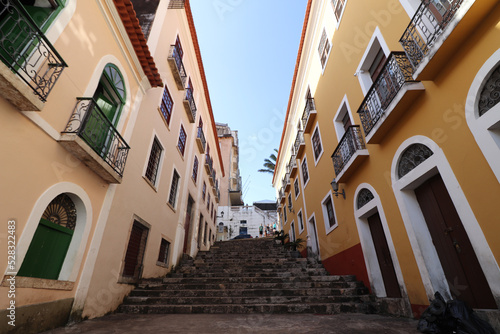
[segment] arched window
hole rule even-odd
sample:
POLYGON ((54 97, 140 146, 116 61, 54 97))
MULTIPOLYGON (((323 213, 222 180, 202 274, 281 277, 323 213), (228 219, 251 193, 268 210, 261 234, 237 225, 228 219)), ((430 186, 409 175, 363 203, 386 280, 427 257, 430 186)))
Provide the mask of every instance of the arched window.
POLYGON ((468 92, 467 101, 465 108, 465 112, 467 123, 477 143, 498 181, 500 182, 500 49, 498 49, 483 65, 476 75, 468 92))
POLYGON ((364 188, 359 191, 357 199, 357 208, 359 209, 365 205, 373 199, 374 197, 370 190, 364 188))
POLYGON ((122 107, 125 102, 126 94, 124 82, 122 75, 116 66, 112 64, 107 64, 102 74, 98 85, 93 97, 97 104, 108 119, 116 127, 122 107))
POLYGON ((18 276, 54 279, 58 278, 76 226, 77 215, 77 211, 74 203, 69 196, 65 194, 61 194, 52 200, 45 210, 41 218, 22 264, 18 272, 18 276))
POLYGON ((33 20, 42 31, 45 32, 53 21, 63 8, 65 5, 67 0, 21 0, 20 2, 33 20))
POLYGON ((419 165, 424 161, 430 157, 433 153, 428 147, 422 144, 412 144, 403 152, 399 161, 398 168, 398 177, 401 178, 419 165))

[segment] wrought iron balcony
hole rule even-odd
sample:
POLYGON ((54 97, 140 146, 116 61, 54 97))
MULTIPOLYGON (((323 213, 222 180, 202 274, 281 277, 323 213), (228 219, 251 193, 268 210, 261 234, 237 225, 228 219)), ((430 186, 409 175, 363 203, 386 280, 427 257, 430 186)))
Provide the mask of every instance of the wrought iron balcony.
POLYGON ((212 167, 211 172, 209 175, 209 179, 210 185, 214 187, 215 185, 215 175, 216 177, 215 168, 214 170, 212 167))
POLYGON ((10 69, 5 71, 1 70, 0 81, 2 81, 2 95, 21 110, 40 110, 43 105, 30 101, 30 97, 19 97, 19 93, 24 94, 15 80, 20 79, 28 85, 30 89, 42 102, 46 102, 47 97, 55 85, 63 70, 67 65, 24 8, 17 0, 3 0, 0 10, 0 59, 10 69), (17 75, 11 77, 11 73, 17 75))
POLYGON ((302 116, 302 122, 305 134, 310 132, 315 119, 317 113, 316 110, 315 105, 314 98, 307 98, 305 107, 302 116))
POLYGON ((198 127, 197 136, 196 140, 200 153, 205 153, 206 141, 202 127, 198 127))
POLYGON ((284 188, 285 192, 289 190, 290 188, 290 180, 288 172, 287 172, 283 178, 282 181, 282 187, 284 188))
POLYGON ((288 164, 289 168, 289 173, 290 177, 294 177, 296 175, 297 169, 297 168, 296 156, 292 149, 292 154, 291 156, 288 164))
POLYGON ((205 169, 208 175, 210 176, 212 172, 213 166, 213 162, 209 154, 207 152, 205 160, 205 169))
POLYGON ((99 107, 95 101, 91 98, 78 98, 75 108, 59 141, 64 147, 76 156, 90 168, 107 181, 111 183, 120 183, 122 177, 130 147, 128 145, 99 107))
POLYGON ((232 192, 241 192, 242 188, 242 183, 241 176, 237 176, 237 177, 230 178, 229 191, 232 192))
POLYGON ((285 191, 283 186, 279 191, 280 203, 284 203, 286 199, 285 196, 285 191))
POLYGON ((423 85, 413 80, 412 73, 412 67, 404 52, 392 52, 389 56, 385 64, 383 69, 374 82, 367 93, 357 112, 360 117, 364 132, 367 137, 372 136, 372 132, 378 129, 379 123, 385 122, 391 113, 396 114, 393 109, 398 108, 398 111, 404 111, 409 101, 409 97, 415 97, 407 91, 419 91, 423 90, 423 85), (403 101, 402 105, 396 106, 403 101), (394 101, 396 103, 390 104, 394 101))
POLYGON ((187 77, 187 75, 181 57, 177 49, 176 45, 171 45, 169 52, 168 58, 168 62, 171 69, 178 89, 183 91, 187 77))
POLYGON ((302 156, 303 151, 304 153, 305 145, 304 134, 302 130, 299 130, 296 136, 295 142, 294 145, 294 151, 297 152, 297 157, 300 159, 302 156))
POLYGON ((186 111, 190 123, 194 123, 196 117, 196 113, 197 109, 194 100, 191 88, 187 88, 186 91, 185 99, 183 101, 184 107, 186 111))
POLYGON ((439 48, 436 42, 454 19, 459 9, 463 3, 472 1, 457 0, 453 0, 438 2, 431 0, 422 0, 422 1, 400 40, 406 54, 415 72, 426 56, 431 53, 438 51, 433 49, 439 48))
POLYGON ((368 155, 359 124, 349 127, 345 134, 344 134, 332 155, 332 159, 337 182, 343 181, 343 177, 347 175, 346 171, 354 164, 356 165, 364 159, 357 159, 362 158, 368 155))

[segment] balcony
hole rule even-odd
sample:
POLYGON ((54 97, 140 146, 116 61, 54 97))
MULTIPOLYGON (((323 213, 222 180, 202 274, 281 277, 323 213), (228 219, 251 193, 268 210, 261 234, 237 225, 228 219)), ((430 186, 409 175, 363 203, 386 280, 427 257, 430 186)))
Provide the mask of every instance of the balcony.
POLYGON ((2 61, 0 65, 0 95, 7 100, 21 111, 40 111, 46 101, 49 94, 55 85, 63 70, 67 65, 23 7, 18 1, 5 0, 0 11, 0 57, 2 61))
POLYGON ((168 58, 168 62, 178 89, 182 90, 184 89, 187 76, 181 57, 177 49, 176 45, 171 45, 170 48, 168 58))
POLYGON ((186 91, 185 99, 183 101, 184 108, 187 114, 190 123, 194 123, 196 117, 196 113, 197 109, 194 100, 191 88, 187 88, 186 91))
POLYGON ((285 195, 285 191, 283 187, 279 190, 280 203, 284 203, 286 199, 285 195))
POLYGON ((206 143, 206 141, 203 130, 201 127, 198 127, 196 142, 199 150, 202 155, 205 151, 206 143))
POLYGON ((317 114, 314 101, 314 98, 307 98, 306 103, 303 114, 302 115, 302 122, 305 134, 306 133, 310 133, 313 124, 317 114))
POLYGON ((216 173, 214 169, 212 169, 210 174, 209 175, 209 182, 212 187, 216 186, 215 185, 215 179, 216 173))
POLYGON ((208 175, 210 176, 213 168, 213 163, 211 158, 209 154, 206 154, 205 163, 205 169, 208 175))
POLYGON ((284 188, 285 192, 289 191, 291 186, 290 180, 288 171, 282 180, 282 187, 284 188))
POLYGON ((479 1, 469 0, 455 0, 441 1, 423 0, 401 38, 400 42, 413 67, 413 78, 420 80, 432 80, 455 54, 457 50, 467 38, 483 20, 498 2, 494 0, 483 0, 479 1))
POLYGON ((289 168, 289 173, 290 177, 295 177, 297 170, 296 156, 293 151, 288 164, 289 168))
POLYGON ((218 180, 217 180, 214 178, 215 181, 214 182, 213 188, 212 189, 215 196, 217 195, 217 193, 219 185, 218 180))
POLYGON ((332 155, 332 159, 337 182, 345 182, 351 174, 368 156, 368 155, 359 125, 353 125, 355 126, 350 126, 340 141, 337 147, 332 155))
POLYGON ((241 176, 237 175, 236 177, 232 177, 230 178, 229 187, 229 198, 232 206, 233 205, 239 205, 243 204, 241 196, 242 196, 242 183, 241 176))
POLYGON ((408 110, 417 96, 423 92, 424 88, 422 83, 414 81, 412 75, 412 67, 406 55, 402 52, 392 52, 389 56, 385 64, 383 69, 374 82, 367 93, 357 112, 360 117, 367 143, 380 143, 385 134, 391 129, 404 112, 408 110))
POLYGON ((65 129, 61 134, 59 141, 63 147, 79 159, 92 170, 107 182, 112 183, 121 183, 122 178, 129 150, 128 145, 92 98, 78 98, 77 103, 73 112, 65 129))
POLYGON ((297 158, 300 159, 305 149, 305 145, 304 134, 302 130, 299 130, 296 137, 294 145, 294 151, 297 152, 297 158))

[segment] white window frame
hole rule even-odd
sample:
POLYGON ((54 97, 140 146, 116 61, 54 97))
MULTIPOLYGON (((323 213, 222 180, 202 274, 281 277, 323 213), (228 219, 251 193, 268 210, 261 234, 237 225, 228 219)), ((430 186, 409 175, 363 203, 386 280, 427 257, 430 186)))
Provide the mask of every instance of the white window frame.
POLYGON ((325 28, 324 26, 319 39, 318 51, 318 55, 322 72, 323 73, 325 69, 328 62, 329 57, 331 53, 332 46, 326 27, 325 28), (321 62, 321 59, 324 53, 327 46, 328 46, 328 50, 325 57, 325 61, 323 65, 321 62), (323 35, 325 37, 325 41, 320 53, 320 47, 322 43, 321 43, 323 39, 323 35))
POLYGON ((297 218, 299 231, 299 235, 303 233, 305 229, 304 216, 304 215, 301 208, 297 214, 297 218), (302 220, 302 225, 301 227, 300 220, 302 220), (301 219, 298 218, 300 217, 301 219))
POLYGON ((321 199, 321 204, 324 221, 325 227, 325 234, 327 235, 337 228, 338 226, 338 221, 336 213, 336 211, 333 199, 332 191, 330 190, 322 200, 321 199), (329 198, 332 204, 333 212, 335 223, 333 226, 330 226, 328 216, 328 214, 325 203, 329 198))
POLYGON ((374 31, 362 58, 361 59, 355 74, 359 81, 364 97, 367 93, 371 87, 373 83, 369 72, 368 71, 380 49, 382 49, 387 59, 390 53, 390 49, 385 41, 381 32, 378 26, 377 26, 374 31))
POLYGON ((313 130, 310 138, 311 142, 311 148, 312 148, 315 165, 316 167, 324 152, 324 148, 321 137, 321 133, 319 127, 319 123, 317 123, 313 130), (321 151, 319 154, 317 158, 316 158, 314 145, 313 142, 313 137, 317 130, 318 132, 319 140, 321 147, 321 151))
MULTIPOLYGON (((344 0, 343 8, 342 9, 340 14, 338 18, 336 17, 335 10, 335 4, 336 0, 334 0, 331 1, 331 5, 333 12, 333 16, 335 19, 337 23, 336 24, 336 29, 338 29, 344 13, 345 9, 347 5, 348 0, 344 0)), ((341 1, 339 0, 337 0, 337 1, 341 1)))
POLYGON ((167 204, 174 210, 176 210, 177 204, 178 206, 180 191, 180 181, 182 176, 181 175, 174 166, 174 167, 172 170, 170 181, 170 186, 168 189, 167 204), (172 184, 174 173, 177 173, 178 177, 178 181, 176 189, 174 205, 173 206, 170 202, 170 196, 172 185, 172 184))
POLYGON ((305 154, 304 157, 300 163, 300 174, 302 178, 302 180, 303 188, 302 186, 303 192, 309 181, 311 179, 308 165, 307 161, 307 157, 305 154), (304 178, 302 164, 303 163, 305 162, 307 168, 307 172, 308 178, 306 182, 304 182, 304 178))
POLYGON ((290 241, 294 241, 296 240, 295 225, 293 219, 290 225, 289 236, 290 241))
POLYGON ((160 140, 158 135, 154 129, 150 140, 148 152, 146 157, 142 175, 144 180, 157 191, 160 182, 161 172, 165 155, 165 150, 164 146, 160 140), (157 169, 157 173, 154 184, 147 178, 146 173, 148 166, 152 148, 155 138, 156 138, 161 148, 161 152, 157 169))
POLYGON ((344 126, 342 121, 343 119, 345 114, 347 113, 353 126, 355 123, 352 114, 350 106, 348 102, 347 95, 344 95, 344 96, 338 109, 333 119, 333 123, 338 141, 339 143, 345 133, 344 126))
POLYGON ((497 49, 486 61, 477 73, 472 83, 468 93, 465 108, 465 113, 466 121, 480 149, 497 179, 500 183, 500 103, 498 103, 481 116, 479 116, 478 105, 481 93, 487 80, 491 74, 500 64, 500 49, 497 49))
POLYGON ((294 187, 295 197, 296 201, 299 196, 301 191, 300 190, 299 178, 295 178, 294 183, 294 187), (297 184, 297 187, 295 187, 295 184, 297 184), (299 191, 296 191, 297 190, 299 191))

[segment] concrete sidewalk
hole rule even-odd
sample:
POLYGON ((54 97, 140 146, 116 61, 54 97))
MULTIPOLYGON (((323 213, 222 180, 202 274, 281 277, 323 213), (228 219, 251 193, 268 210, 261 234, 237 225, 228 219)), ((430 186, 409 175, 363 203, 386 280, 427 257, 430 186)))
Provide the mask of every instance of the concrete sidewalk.
POLYGON ((328 333, 355 334, 396 334, 419 333, 416 329, 417 321, 412 319, 387 317, 375 315, 355 314, 324 315, 302 314, 167 314, 163 315, 121 314, 113 314, 107 316, 85 321, 75 325, 44 332, 52 334, 68 334, 91 333, 96 334, 119 333, 139 333, 144 334, 155 333, 204 334, 214 333, 218 334, 261 333, 313 333, 324 334, 328 333))

